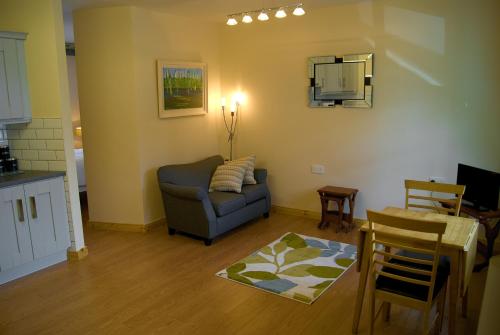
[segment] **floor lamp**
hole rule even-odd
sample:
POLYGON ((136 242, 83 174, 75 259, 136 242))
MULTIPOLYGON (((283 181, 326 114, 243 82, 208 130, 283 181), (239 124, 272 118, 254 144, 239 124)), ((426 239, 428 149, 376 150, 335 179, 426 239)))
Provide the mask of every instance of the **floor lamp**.
POLYGON ((239 102, 237 101, 231 104, 230 113, 231 118, 231 122, 230 125, 226 119, 225 110, 226 101, 224 97, 221 100, 221 107, 225 126, 228 133, 228 141, 230 144, 230 155, 229 160, 232 160, 233 148, 233 139, 236 131, 237 119, 237 114, 239 107, 239 102))

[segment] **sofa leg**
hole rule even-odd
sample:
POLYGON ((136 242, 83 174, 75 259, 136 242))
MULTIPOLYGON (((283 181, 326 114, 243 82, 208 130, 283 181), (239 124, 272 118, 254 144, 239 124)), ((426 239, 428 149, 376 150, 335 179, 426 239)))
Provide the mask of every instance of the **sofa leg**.
POLYGON ((175 235, 176 231, 176 229, 172 228, 169 227, 168 230, 168 234, 171 235, 175 235))
POLYGON ((204 239, 204 242, 205 246, 210 246, 212 243, 213 239, 209 239, 208 238, 204 239))
POLYGON ((269 218, 270 215, 269 212, 267 212, 263 214, 264 219, 265 218, 269 218))

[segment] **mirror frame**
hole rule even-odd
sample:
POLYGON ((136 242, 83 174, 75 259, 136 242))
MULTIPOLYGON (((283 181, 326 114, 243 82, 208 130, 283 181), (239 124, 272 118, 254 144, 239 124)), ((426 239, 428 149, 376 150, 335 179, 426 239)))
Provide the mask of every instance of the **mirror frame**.
POLYGON ((372 108, 373 87, 372 83, 373 73, 373 53, 367 53, 365 54, 358 54, 344 55, 340 57, 333 56, 324 56, 310 57, 308 60, 308 74, 310 85, 308 90, 309 100, 309 107, 318 108, 332 108, 341 103, 343 107, 356 108, 372 108), (315 64, 336 63, 358 63, 360 62, 365 62, 364 89, 364 99, 350 99, 320 100, 315 100, 314 90, 315 88, 315 64))

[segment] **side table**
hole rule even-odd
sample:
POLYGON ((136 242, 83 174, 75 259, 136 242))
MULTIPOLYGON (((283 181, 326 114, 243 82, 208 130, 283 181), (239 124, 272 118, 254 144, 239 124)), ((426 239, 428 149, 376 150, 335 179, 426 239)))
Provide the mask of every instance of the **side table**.
POLYGON ((478 220, 480 224, 484 226, 485 230, 486 240, 486 245, 478 240, 478 252, 485 258, 485 262, 475 265, 474 270, 475 272, 480 271, 485 267, 489 265, 489 259, 493 256, 493 252, 495 240, 499 234, 500 228, 500 221, 494 222, 494 220, 500 218, 500 209, 495 210, 481 211, 472 207, 462 205, 460 211, 461 214, 465 214, 478 220))
POLYGON ((337 225, 337 232, 339 227, 340 228, 347 232, 351 230, 354 225, 353 220, 355 200, 358 190, 356 189, 332 186, 326 186, 317 190, 321 199, 322 211, 321 221, 318 226, 319 229, 328 227, 330 222, 331 222, 337 225), (330 201, 336 202, 338 209, 336 210, 328 210, 328 205, 330 201), (344 204, 347 199, 349 203, 349 213, 344 213, 344 204), (343 224, 347 221, 347 225, 343 224))

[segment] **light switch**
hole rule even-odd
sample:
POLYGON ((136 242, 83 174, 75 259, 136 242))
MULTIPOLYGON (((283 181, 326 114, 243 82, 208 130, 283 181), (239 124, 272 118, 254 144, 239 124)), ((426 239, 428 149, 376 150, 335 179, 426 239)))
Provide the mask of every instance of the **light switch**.
POLYGON ((323 174, 325 173, 325 169, 324 165, 317 164, 313 164, 312 166, 311 164, 311 173, 316 174, 323 174))

